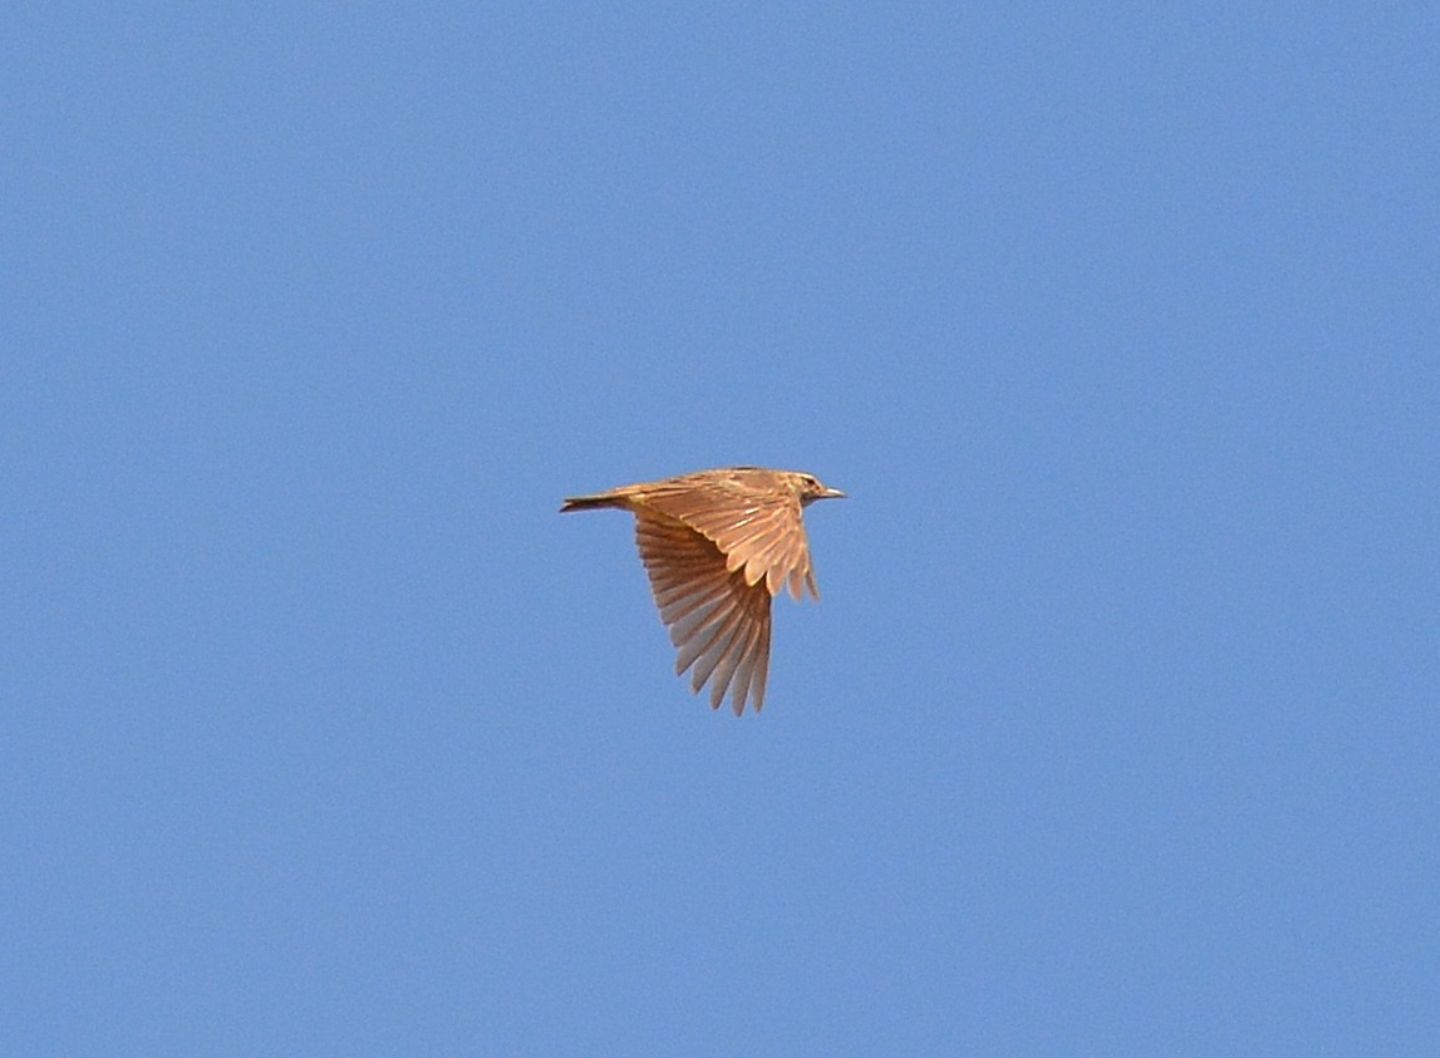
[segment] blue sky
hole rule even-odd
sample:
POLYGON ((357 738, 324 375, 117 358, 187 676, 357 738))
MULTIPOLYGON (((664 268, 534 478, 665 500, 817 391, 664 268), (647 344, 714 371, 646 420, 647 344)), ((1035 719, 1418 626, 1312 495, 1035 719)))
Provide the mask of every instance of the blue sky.
POLYGON ((4 1050, 29 1055, 1440 1054, 1440 610, 1440 146, 1440 20, 1428 5, 1155 5, 1116 10, 1009 4, 950 6, 46 6, 4 15, 0 439, 7 498, 0 524, 0 723, 4 1050), (853 496, 808 515, 823 604, 779 603, 765 713, 713 713, 679 681, 622 514, 556 515, 564 495, 737 462, 807 469, 853 496))

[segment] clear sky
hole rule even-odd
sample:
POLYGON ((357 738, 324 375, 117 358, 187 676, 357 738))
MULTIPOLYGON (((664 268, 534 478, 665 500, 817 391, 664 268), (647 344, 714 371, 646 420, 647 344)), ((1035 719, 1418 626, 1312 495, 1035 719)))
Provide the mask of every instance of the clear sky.
POLYGON ((0 456, 0 791, 0 1050, 15 1055, 1440 1055, 1440 14, 1429 4, 958 5, 34 5, 5 12, 0 40, 0 456), (852 494, 808 515, 822 604, 779 601, 768 698, 760 716, 713 712, 679 679, 623 514, 557 515, 563 495, 744 462, 807 470, 852 494))

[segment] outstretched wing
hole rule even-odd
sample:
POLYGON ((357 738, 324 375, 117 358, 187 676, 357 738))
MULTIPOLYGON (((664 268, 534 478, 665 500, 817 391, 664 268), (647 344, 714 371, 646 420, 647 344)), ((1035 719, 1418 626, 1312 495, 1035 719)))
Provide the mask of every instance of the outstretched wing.
POLYGON ((639 507, 636 511, 636 540, 662 618, 678 651, 676 670, 681 675, 693 665, 692 688, 696 693, 711 680, 711 708, 717 708, 732 685, 731 701, 736 715, 741 714, 751 692, 757 713, 763 704, 771 640, 771 595, 762 584, 748 582, 742 573, 727 567, 726 557, 716 543, 680 520, 639 507))
POLYGON ((676 481, 677 488, 660 490, 644 495, 642 505, 681 521, 712 541, 724 556, 727 571, 743 570, 744 583, 754 586, 764 582, 771 596, 778 594, 788 583, 792 596, 799 601, 806 586, 814 598, 819 598, 799 501, 793 494, 776 490, 757 489, 733 480, 700 480, 676 481))

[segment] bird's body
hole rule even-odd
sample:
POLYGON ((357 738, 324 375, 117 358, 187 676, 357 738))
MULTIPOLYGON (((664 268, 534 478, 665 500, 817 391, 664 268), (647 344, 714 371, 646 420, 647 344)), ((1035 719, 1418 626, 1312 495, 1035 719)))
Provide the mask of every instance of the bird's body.
POLYGON ((636 514, 636 540, 662 618, 678 651, 677 675, 695 665, 692 686, 697 693, 712 678, 711 705, 717 708, 729 688, 737 716, 752 695, 757 713, 762 708, 769 661, 771 599, 787 586, 798 601, 804 588, 819 599, 801 511, 810 501, 844 496, 808 474, 751 467, 737 467, 705 471, 566 499, 561 512, 614 507, 636 514))

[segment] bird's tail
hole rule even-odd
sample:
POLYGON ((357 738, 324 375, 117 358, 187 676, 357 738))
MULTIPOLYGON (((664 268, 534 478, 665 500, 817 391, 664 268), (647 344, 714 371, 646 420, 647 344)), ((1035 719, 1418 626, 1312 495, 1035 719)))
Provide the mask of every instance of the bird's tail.
POLYGON ((566 498, 560 512, 565 513, 574 511, 624 506, 623 501, 619 498, 612 495, 602 494, 566 498))

